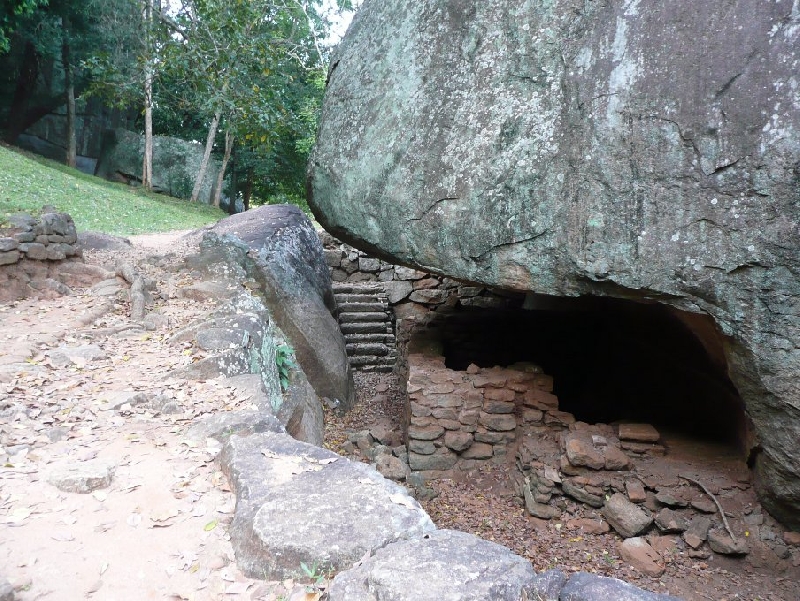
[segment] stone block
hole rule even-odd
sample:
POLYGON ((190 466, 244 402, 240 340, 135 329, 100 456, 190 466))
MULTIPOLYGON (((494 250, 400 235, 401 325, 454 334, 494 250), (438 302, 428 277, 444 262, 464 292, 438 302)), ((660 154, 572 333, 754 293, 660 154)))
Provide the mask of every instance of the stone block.
POLYGON ((565 450, 568 461, 574 466, 579 467, 588 467, 596 470, 603 469, 605 465, 605 459, 602 452, 591 444, 591 442, 579 436, 570 435, 566 440, 565 450))
POLYGON ((380 260, 363 256, 358 259, 358 267, 360 271, 365 272, 376 273, 380 271, 380 260))
POLYGON ((427 274, 424 272, 402 266, 395 266, 395 273, 398 280, 418 280, 424 278, 427 274))
MULTIPOLYGON (((510 432, 497 432, 479 431, 474 434, 475 440, 479 442, 483 442, 491 444, 497 444, 508 441, 507 435, 510 432)), ((513 434, 513 430, 511 433, 513 434)))
POLYGON ((459 420, 459 414, 456 409, 452 408, 437 408, 432 409, 432 416, 437 419, 442 420, 459 420))
POLYGON ((558 397, 546 391, 539 389, 530 389, 523 394, 523 404, 528 407, 545 411, 550 410, 557 410, 559 405, 558 401, 558 397))
POLYGON ((426 405, 416 402, 412 401, 410 402, 411 416, 417 417, 424 418, 432 415, 432 409, 426 405))
POLYGON ((635 423, 633 424, 619 424, 619 440, 638 442, 657 442, 660 438, 660 434, 652 425, 648 424, 635 423))
POLYGON ((570 413, 566 412, 549 410, 551 411, 545 411, 544 420, 545 425, 554 425, 564 427, 568 427, 576 421, 574 416, 570 413))
POLYGON ((448 293, 446 290, 434 289, 422 289, 420 290, 416 290, 411 293, 408 298, 413 302, 424 304, 440 304, 446 300, 448 293))
POLYGON ((481 412, 478 422, 489 430, 496 431, 508 431, 516 429, 516 419, 514 415, 502 414, 492 414, 481 412))
POLYGON ((14 250, 18 248, 19 244, 18 240, 11 237, 0 237, 0 252, 6 252, 14 250))
POLYGON ((449 431, 453 431, 460 430, 462 425, 460 421, 456 420, 450 420, 442 419, 438 420, 438 424, 444 428, 449 431))
POLYGON ((19 245, 19 250, 25 254, 27 258, 35 260, 45 260, 47 257, 47 249, 45 245, 33 242, 31 243, 23 243, 19 245))
MULTIPOLYGON (((430 441, 439 438, 445 431, 445 429, 438 425, 433 424, 426 426, 410 426, 408 429, 408 435, 410 439, 430 441)), ((429 469, 439 469, 437 468, 426 468, 429 469)))
POLYGON ((544 415, 543 411, 535 409, 525 408, 522 414, 524 424, 525 423, 537 423, 542 421, 544 415))
POLYGON ((638 479, 633 479, 625 481, 625 487, 628 498, 631 502, 639 504, 645 502, 646 498, 645 490, 643 485, 638 479))
POLYGON ((453 408, 462 406, 462 401, 460 397, 456 395, 444 394, 442 395, 431 395, 429 400, 433 403, 435 403, 435 406, 439 408, 453 408))
POLYGON ((621 558, 643 574, 651 577, 658 578, 665 572, 665 566, 659 554, 642 538, 638 537, 634 537, 625 540, 620 543, 619 548, 621 558))
POLYGON ((464 425, 468 425, 473 426, 477 425, 480 416, 480 412, 476 410, 463 410, 459 415, 459 421, 464 425))
POLYGON ((605 463, 605 469, 610 471, 629 470, 633 465, 629 457, 619 448, 615 446, 608 446, 603 452, 605 463))
POLYGON ((535 377, 535 387, 540 390, 552 393, 554 384, 552 376, 545 374, 537 374, 535 377))
POLYGON ((490 444, 478 442, 475 442, 466 450, 460 455, 466 459, 488 459, 492 457, 494 453, 494 447, 490 444))
POLYGON ((421 455, 410 451, 408 456, 409 460, 409 465, 412 470, 419 471, 442 470, 449 470, 454 466, 458 458, 458 456, 448 449, 439 449, 434 454, 426 455, 421 455))
POLYGON ((603 515, 612 527, 616 531, 624 538, 630 538, 636 536, 648 528, 653 523, 653 518, 644 511, 638 506, 632 503, 623 495, 615 492, 605 504, 602 511, 603 515))
POLYGON ((508 388, 487 388, 484 393, 485 399, 495 401, 509 403, 513 403, 515 399, 515 392, 508 388))
POLYGON ((437 279, 432 277, 428 277, 413 282, 413 290, 428 289, 432 289, 436 288, 440 286, 440 281, 437 279))
POLYGON ((514 413, 515 406, 514 403, 499 401, 485 400, 483 408, 484 412, 492 414, 509 414, 514 413))
POLYGON ((5 252, 0 252, 0 265, 8 265, 13 264, 19 261, 21 256, 20 252, 16 250, 5 252))
POLYGON ((393 281, 384 283, 385 292, 386 291, 389 303, 393 305, 400 302, 408 297, 412 291, 412 284, 407 281, 393 281))
POLYGON ((429 455, 435 453, 436 447, 433 442, 427 441, 415 440, 411 439, 408 443, 408 451, 422 455, 429 455))
POLYGON ((455 432, 451 431, 446 433, 445 438, 445 446, 450 449, 456 452, 461 452, 469 448, 473 444, 474 440, 473 436, 471 434, 464 432, 455 432))

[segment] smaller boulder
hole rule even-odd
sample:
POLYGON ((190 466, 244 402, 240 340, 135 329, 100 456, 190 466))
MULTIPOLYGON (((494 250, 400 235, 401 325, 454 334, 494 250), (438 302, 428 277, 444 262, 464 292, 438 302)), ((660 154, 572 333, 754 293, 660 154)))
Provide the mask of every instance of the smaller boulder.
POLYGON ((659 554, 642 538, 638 537, 633 537, 620 542, 619 549, 622 559, 628 563, 640 572, 645 575, 658 578, 665 572, 665 566, 659 554))
POLYGON ((619 493, 614 493, 606 503, 602 510, 604 516, 614 530, 618 532, 623 538, 629 538, 634 537, 646 530, 653 522, 653 518, 638 506, 632 503, 623 495, 619 493))

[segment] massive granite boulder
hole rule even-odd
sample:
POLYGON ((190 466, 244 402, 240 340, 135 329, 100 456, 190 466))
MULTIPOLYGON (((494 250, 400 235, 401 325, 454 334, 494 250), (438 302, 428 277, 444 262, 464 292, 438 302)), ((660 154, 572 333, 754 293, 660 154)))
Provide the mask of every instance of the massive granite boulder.
POLYGON ((604 295, 668 304, 682 311, 714 318, 709 336, 724 355, 724 364, 753 424, 752 459, 766 507, 787 524, 800 528, 800 199, 800 13, 793 0, 720 0, 704 3, 660 0, 519 2, 444 0, 366 0, 334 57, 308 182, 312 207, 321 223, 334 235, 384 258, 489 286, 557 296, 604 295))

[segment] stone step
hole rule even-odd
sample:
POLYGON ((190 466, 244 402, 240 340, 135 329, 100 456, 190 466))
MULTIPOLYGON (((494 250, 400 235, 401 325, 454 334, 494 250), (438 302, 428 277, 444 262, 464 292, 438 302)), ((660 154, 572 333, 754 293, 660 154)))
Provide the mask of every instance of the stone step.
POLYGON ((364 333, 387 334, 393 333, 392 325, 385 322, 365 322, 363 323, 345 323, 340 326, 342 332, 345 336, 351 333, 364 333))
POLYGON ((361 356, 350 357, 350 363, 353 368, 358 370, 362 367, 371 366, 393 366, 396 361, 396 357, 361 356))
POLYGON ((368 321, 377 322, 381 321, 386 322, 390 322, 391 318, 389 314, 384 312, 341 312, 339 315, 339 323, 361 322, 368 321))
POLYGON ((378 283, 350 282, 334 282, 332 285, 332 289, 335 295, 340 294, 385 294, 385 289, 383 285, 378 283))
POLYGON ((373 373, 391 373, 394 369, 394 365, 365 365, 357 368, 357 371, 373 373))
POLYGON ((379 302, 364 302, 362 303, 358 303, 338 304, 339 314, 344 313, 367 312, 376 312, 385 313, 387 309, 387 305, 379 302))
POLYGON ((349 357, 364 356, 378 356, 382 357, 387 356, 394 350, 396 353, 396 349, 391 348, 386 345, 377 343, 369 343, 365 344, 359 343, 354 344, 347 344, 346 347, 347 353, 349 357))
POLYGON ((348 303, 370 303, 388 301, 379 294, 372 293, 374 294, 334 294, 333 296, 338 304, 345 305, 348 303))
POLYGON ((394 334, 387 334, 383 333, 379 334, 369 333, 350 333, 345 335, 346 343, 383 343, 394 347, 396 342, 396 338, 394 334))

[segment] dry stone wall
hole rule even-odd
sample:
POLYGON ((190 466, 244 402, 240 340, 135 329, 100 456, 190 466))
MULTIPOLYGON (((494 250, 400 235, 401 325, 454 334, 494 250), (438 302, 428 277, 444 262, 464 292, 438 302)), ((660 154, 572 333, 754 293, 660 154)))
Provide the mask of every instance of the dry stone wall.
POLYGON ((537 426, 563 428, 576 421, 571 414, 559 411, 557 397, 552 394, 554 380, 534 364, 522 363, 508 367, 480 368, 473 364, 464 372, 447 369, 443 357, 430 357, 423 353, 411 353, 408 358, 409 370, 408 389, 408 459, 411 470, 423 473, 426 479, 447 477, 451 470, 472 470, 487 462, 506 462, 510 448, 523 428, 527 431, 537 426))
POLYGON ((33 296, 48 298, 68 294, 73 286, 90 286, 105 277, 104 271, 83 263, 75 225, 70 215, 56 211, 50 207, 44 207, 42 214, 37 217, 24 213, 18 213, 8 217, 5 224, 0 225, 0 302, 9 302, 33 296))
POLYGON ((46 212, 37 218, 25 213, 20 213, 9 217, 9 226, 0 228, 0 265, 8 265, 16 263, 24 259, 58 261, 81 254, 77 245, 77 234, 74 222, 67 213, 46 212))

